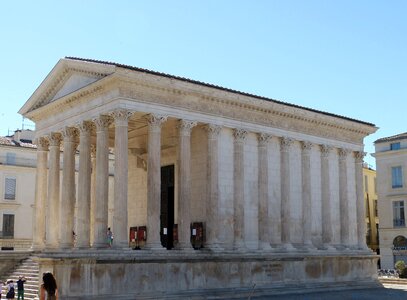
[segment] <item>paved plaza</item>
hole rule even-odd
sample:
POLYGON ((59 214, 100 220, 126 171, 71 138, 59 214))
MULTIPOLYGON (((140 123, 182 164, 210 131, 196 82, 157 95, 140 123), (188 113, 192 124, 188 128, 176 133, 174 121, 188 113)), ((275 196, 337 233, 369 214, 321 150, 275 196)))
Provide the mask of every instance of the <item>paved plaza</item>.
POLYGON ((352 290, 330 291, 318 292, 302 294, 280 295, 269 296, 253 297, 249 298, 258 300, 263 299, 270 299, 293 300, 323 300, 327 299, 332 300, 369 300, 373 299, 390 300, 407 299, 407 285, 395 285, 387 284, 382 288, 358 289, 352 290))

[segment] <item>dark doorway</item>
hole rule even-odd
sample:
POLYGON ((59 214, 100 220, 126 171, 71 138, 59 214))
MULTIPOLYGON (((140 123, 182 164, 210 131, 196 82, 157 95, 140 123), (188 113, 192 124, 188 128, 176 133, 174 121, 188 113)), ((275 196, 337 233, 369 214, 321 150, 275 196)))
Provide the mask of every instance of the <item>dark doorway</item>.
POLYGON ((161 242, 163 246, 168 249, 172 249, 174 246, 174 236, 173 232, 174 226, 174 164, 169 166, 161 167, 161 197, 160 230, 161 242))
POLYGON ((14 238, 14 215, 10 214, 3 214, 3 238, 14 238))

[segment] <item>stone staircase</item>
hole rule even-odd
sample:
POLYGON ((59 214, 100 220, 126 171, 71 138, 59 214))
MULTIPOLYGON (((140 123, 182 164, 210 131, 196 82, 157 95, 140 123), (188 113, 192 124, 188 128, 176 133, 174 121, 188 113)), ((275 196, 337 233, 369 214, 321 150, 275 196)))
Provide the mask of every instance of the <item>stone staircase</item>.
MULTIPOLYGON (((39 275, 39 268, 38 263, 30 257, 21 262, 20 264, 16 266, 12 272, 6 277, 0 279, 5 282, 10 279, 12 279, 16 285, 16 283, 20 276, 25 276, 26 282, 24 285, 24 300, 31 300, 38 299, 39 275)), ((6 297, 6 286, 3 286, 1 293, 2 297, 0 298, 5 299, 6 297)), ((17 286, 15 289, 15 299, 17 299, 17 286)))

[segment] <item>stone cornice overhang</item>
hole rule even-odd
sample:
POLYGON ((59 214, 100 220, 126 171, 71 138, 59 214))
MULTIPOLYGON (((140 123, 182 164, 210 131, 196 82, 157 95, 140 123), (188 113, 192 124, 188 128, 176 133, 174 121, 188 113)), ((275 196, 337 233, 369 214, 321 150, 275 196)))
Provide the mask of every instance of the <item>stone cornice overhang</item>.
MULTIPOLYGON (((193 112, 255 124, 318 136, 326 138, 333 138, 343 141, 360 144, 365 136, 375 132, 377 128, 372 124, 335 115, 284 103, 261 97, 199 83, 189 80, 183 80, 169 76, 164 76, 160 73, 137 71, 121 67, 108 65, 109 69, 103 72, 112 71, 101 79, 41 107, 36 108, 34 103, 28 104, 31 100, 26 103, 20 111, 24 116, 36 122, 54 115, 73 106, 78 105, 115 89, 119 90, 120 98, 131 101, 144 102, 176 108, 184 111, 193 112)), ((77 64, 90 64, 99 68, 101 63, 73 61, 77 64)), ((63 68, 71 67, 72 59, 67 61, 63 68)), ((39 99, 40 95, 36 91, 31 98, 39 99)), ((52 78, 47 80, 52 82, 52 78)), ((48 87, 53 85, 48 83, 48 87)))
MULTIPOLYGON (((326 137, 335 137, 341 140, 360 143, 364 137, 375 132, 378 128, 371 124, 353 120, 302 108, 267 100, 262 100, 257 97, 246 95, 240 95, 211 87, 154 75, 137 72, 130 72, 126 69, 118 69, 114 75, 120 78, 121 94, 126 97, 140 99, 141 90, 153 92, 154 90, 168 96, 168 100, 162 99, 161 104, 169 105, 190 111, 197 111, 216 116, 229 118, 288 130, 326 137), (203 101, 190 101, 191 97, 203 101)), ((158 97, 154 100, 159 102, 158 97)))
POLYGON ((376 152, 372 154, 373 157, 380 158, 385 158, 385 157, 389 158, 393 158, 401 156, 406 156, 407 158, 407 148, 402 148, 404 149, 396 150, 391 150, 376 152))

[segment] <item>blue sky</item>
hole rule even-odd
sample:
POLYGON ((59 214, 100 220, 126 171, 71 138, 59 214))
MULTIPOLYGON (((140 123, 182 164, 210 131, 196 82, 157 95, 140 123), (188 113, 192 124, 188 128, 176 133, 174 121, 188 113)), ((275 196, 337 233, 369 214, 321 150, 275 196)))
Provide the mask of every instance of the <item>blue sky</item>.
MULTIPOLYGON (((407 33, 407 1, 272 1, 209 0, 205 1, 74 1, 1 1, 0 6, 1 59, 0 86, 0 136, 22 127, 22 117, 16 113, 61 57, 72 56, 112 61, 186 77, 370 122, 380 127, 379 131, 365 140, 366 152, 374 152, 373 140, 407 131, 404 121, 407 117, 407 33)), ((374 164, 373 157, 367 157, 369 163, 374 164)))

